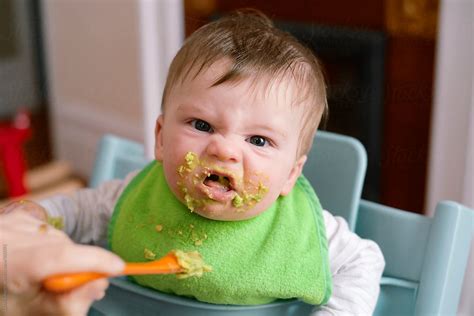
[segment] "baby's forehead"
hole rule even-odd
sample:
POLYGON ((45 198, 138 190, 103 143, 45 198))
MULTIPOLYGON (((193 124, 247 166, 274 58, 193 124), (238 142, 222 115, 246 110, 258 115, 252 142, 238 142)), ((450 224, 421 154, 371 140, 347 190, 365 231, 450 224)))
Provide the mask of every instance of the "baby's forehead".
POLYGON ((256 69, 249 69, 237 74, 233 74, 233 63, 227 59, 221 59, 202 67, 195 69, 191 69, 179 83, 185 86, 190 84, 201 89, 210 89, 217 86, 231 87, 238 85, 243 85, 248 95, 256 99, 279 99, 278 104, 283 104, 291 106, 301 102, 303 89, 298 83, 291 72, 274 72, 256 69))

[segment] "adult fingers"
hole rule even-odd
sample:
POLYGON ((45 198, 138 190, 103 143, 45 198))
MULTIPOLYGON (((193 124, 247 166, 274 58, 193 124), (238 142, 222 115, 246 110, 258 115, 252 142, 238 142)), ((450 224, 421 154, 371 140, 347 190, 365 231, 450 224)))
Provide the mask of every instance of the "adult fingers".
POLYGON ((0 222, 2 244, 8 253, 8 265, 11 277, 17 276, 18 290, 30 285, 35 286, 46 277, 55 274, 73 272, 94 271, 112 274, 118 274, 123 270, 124 264, 122 260, 112 253, 98 247, 78 245, 74 244, 63 232, 50 228, 44 228, 45 224, 20 212, 5 215, 0 222))
POLYGON ((36 298, 31 301, 28 310, 33 311, 38 315, 69 315, 78 316, 85 315, 94 301, 100 299, 104 296, 106 288, 108 287, 108 279, 99 279, 84 285, 69 292, 59 294, 44 292, 40 293, 36 298))
POLYGON ((59 309, 65 312, 66 315, 85 315, 89 309, 91 304, 95 301, 101 299, 105 295, 105 291, 109 284, 107 279, 101 279, 88 283, 64 295, 58 296, 58 303, 60 307, 59 309))
POLYGON ((116 255, 99 247, 73 244, 56 245, 52 248, 46 249, 41 253, 37 254, 37 260, 42 262, 41 269, 36 269, 35 274, 38 281, 43 279, 48 276, 63 273, 82 272, 89 271, 106 273, 112 275, 121 273, 125 266, 123 261, 116 255))
POLYGON ((0 223, 0 239, 2 243, 8 247, 10 251, 19 252, 28 252, 28 255, 37 249, 39 250, 44 245, 48 246, 49 244, 61 242, 72 243, 65 233, 51 227, 45 223, 21 211, 2 215, 1 214, 0 223))
POLYGON ((3 207, 0 208, 0 214, 6 214, 21 211, 42 221, 47 221, 47 213, 45 209, 40 205, 32 201, 26 200, 15 201, 11 202, 3 207))

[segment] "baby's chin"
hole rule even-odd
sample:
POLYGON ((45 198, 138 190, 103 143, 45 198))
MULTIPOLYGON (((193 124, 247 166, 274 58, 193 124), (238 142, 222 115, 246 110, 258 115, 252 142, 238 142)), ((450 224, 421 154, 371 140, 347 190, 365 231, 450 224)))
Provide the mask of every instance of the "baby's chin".
POLYGON ((212 220, 223 221, 237 221, 246 220, 254 217, 261 213, 256 209, 252 209, 244 211, 231 207, 224 207, 218 204, 209 204, 204 207, 200 208, 194 210, 195 213, 201 216, 212 220))

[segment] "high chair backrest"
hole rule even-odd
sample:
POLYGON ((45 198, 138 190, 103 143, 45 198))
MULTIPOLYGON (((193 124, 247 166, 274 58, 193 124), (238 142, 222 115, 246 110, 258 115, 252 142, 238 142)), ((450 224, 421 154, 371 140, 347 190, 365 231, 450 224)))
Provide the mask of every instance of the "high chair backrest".
POLYGON ((351 137, 323 131, 317 131, 312 148, 308 155, 308 159, 305 165, 303 172, 306 177, 310 181, 318 196, 324 209, 329 210, 333 215, 343 217, 347 221, 350 228, 354 230, 360 200, 367 167, 367 156, 364 146, 356 139, 351 137))
POLYGON ((144 147, 142 144, 123 138, 111 134, 107 134, 102 137, 99 144, 93 171, 89 184, 90 187, 95 188, 103 182, 114 179, 123 179, 129 172, 143 168, 150 160, 145 158, 144 147))
POLYGON ((360 204, 356 227, 356 233, 363 238, 374 240, 380 247, 386 260, 386 264, 381 285, 381 291, 374 315, 386 316, 397 315, 456 315, 457 308, 474 228, 474 211, 460 204, 449 201, 443 201, 438 204, 433 218, 420 215, 362 200, 360 204))

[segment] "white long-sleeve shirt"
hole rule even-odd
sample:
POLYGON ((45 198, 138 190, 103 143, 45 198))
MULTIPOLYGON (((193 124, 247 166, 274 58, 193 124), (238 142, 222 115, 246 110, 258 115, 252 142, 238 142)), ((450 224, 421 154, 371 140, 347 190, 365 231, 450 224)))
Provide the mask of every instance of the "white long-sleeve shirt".
MULTIPOLYGON (((332 216, 328 211, 323 211, 328 241, 330 267, 333 280, 333 290, 331 298, 327 304, 314 310, 312 316, 345 315, 372 315, 379 293, 379 283, 385 264, 383 256, 378 246, 372 241, 362 239, 350 231, 344 218, 332 216)), ((133 172, 123 180, 113 180, 105 183, 96 189, 84 189, 79 191, 72 196, 58 196, 40 202, 50 216, 64 218, 64 230, 75 242, 89 244, 104 245, 106 241, 108 223, 114 210, 116 202, 128 184, 137 173, 133 172)))

